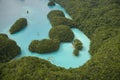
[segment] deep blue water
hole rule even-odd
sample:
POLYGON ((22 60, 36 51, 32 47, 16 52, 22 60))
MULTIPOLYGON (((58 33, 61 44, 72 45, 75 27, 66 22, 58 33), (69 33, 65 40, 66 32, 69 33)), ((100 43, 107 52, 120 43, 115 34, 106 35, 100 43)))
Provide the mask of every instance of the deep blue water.
POLYGON ((49 38, 48 35, 49 31, 51 27, 51 25, 48 19, 47 18, 47 14, 52 10, 59 10, 63 11, 65 15, 67 18, 71 18, 67 12, 61 6, 57 4, 57 5, 53 7, 49 7, 47 6, 48 2, 48 0, 0 0, 0 31, 1 33, 5 33, 12 39, 16 41, 19 46, 20 46, 22 51, 21 55, 20 55, 16 57, 17 59, 26 56, 34 56, 48 60, 53 64, 55 64, 55 65, 67 68, 71 68, 69 67, 75 68, 81 66, 87 62, 90 58, 90 55, 88 51, 89 51, 90 41, 86 35, 82 32, 80 30, 76 29, 73 28, 72 31, 74 32, 75 36, 75 38, 80 39, 83 44, 83 49, 79 52, 79 56, 77 57, 73 55, 73 49, 72 43, 61 43, 60 48, 58 51, 46 54, 43 54, 33 53, 28 50, 28 47, 32 40, 39 40, 47 38, 49 38), (17 19, 22 18, 20 17, 24 17, 27 18, 28 22, 28 26, 26 28, 19 32, 15 34, 10 35, 9 33, 9 29, 14 23, 17 19), (27 14, 27 9, 29 12, 29 14, 27 14))

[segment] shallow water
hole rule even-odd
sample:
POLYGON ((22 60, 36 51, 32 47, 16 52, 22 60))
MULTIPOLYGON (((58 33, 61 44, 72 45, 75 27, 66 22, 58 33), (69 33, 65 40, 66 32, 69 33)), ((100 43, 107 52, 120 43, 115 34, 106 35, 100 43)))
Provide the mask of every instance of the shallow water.
POLYGON ((74 32, 75 36, 75 38, 80 39, 83 44, 83 49, 79 52, 79 56, 78 57, 74 56, 72 52, 73 52, 73 48, 72 43, 61 43, 60 48, 58 51, 47 54, 43 54, 33 53, 28 50, 28 47, 31 41, 34 40, 40 40, 45 38, 49 38, 48 35, 49 31, 51 27, 51 25, 48 19, 47 18, 47 14, 52 10, 59 10, 63 11, 65 15, 67 18, 71 18, 61 6, 57 4, 57 5, 53 7, 49 7, 47 6, 48 0, 0 0, 0 32, 8 34, 9 37, 17 42, 17 44, 21 47, 22 51, 21 55, 20 55, 15 58, 20 58, 26 56, 34 56, 42 58, 48 60, 52 63, 58 66, 64 67, 67 68, 71 68, 69 67, 75 68, 81 66, 87 62, 90 58, 90 55, 88 51, 89 51, 90 41, 85 34, 78 30, 73 28, 72 31, 74 32), (15 34, 10 35, 8 31, 9 31, 10 26, 18 19, 20 18, 23 17, 27 18, 28 22, 28 26, 26 28, 19 32, 15 34), (29 14, 27 14, 27 9, 29 12, 29 14))

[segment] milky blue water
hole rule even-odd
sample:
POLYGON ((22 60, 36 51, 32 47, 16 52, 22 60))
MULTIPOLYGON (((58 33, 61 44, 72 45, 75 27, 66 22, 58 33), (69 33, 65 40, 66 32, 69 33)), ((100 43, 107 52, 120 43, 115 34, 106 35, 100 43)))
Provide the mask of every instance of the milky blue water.
POLYGON ((69 69, 67 68, 75 68, 83 65, 90 59, 90 55, 88 51, 89 51, 90 41, 86 35, 82 32, 77 29, 73 28, 72 31, 74 32, 75 38, 80 39, 83 44, 83 49, 79 52, 79 56, 77 57, 73 55, 73 49, 72 43, 61 43, 58 51, 46 54, 43 54, 33 53, 28 50, 28 47, 32 40, 39 40, 47 38, 49 38, 48 35, 50 28, 51 30, 51 25, 48 19, 47 18, 47 14, 52 10, 59 10, 63 11, 65 15, 67 18, 71 18, 65 10, 61 6, 57 4, 57 5, 53 7, 49 7, 47 6, 48 2, 48 0, 0 0, 0 32, 2 33, 6 33, 9 37, 10 38, 16 41, 19 46, 20 46, 22 51, 20 55, 16 57, 17 59, 26 56, 34 56, 48 60, 53 64, 69 69), (28 26, 26 28, 19 32, 15 34, 10 35, 9 33, 9 29, 14 23, 17 19, 22 18, 20 17, 24 17, 27 18, 28 22, 28 26), (27 14, 27 9, 29 12, 29 14, 27 14))

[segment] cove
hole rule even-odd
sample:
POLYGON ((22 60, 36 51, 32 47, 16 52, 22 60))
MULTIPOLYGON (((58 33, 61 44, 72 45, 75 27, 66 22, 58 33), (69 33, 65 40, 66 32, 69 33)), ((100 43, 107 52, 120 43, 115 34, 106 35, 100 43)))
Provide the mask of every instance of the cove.
POLYGON ((47 20, 47 15, 50 11, 55 10, 59 10, 63 11, 65 15, 67 18, 71 18, 67 12, 65 11, 66 10, 59 5, 57 3, 56 6, 52 7, 48 7, 48 0, 1 0, 0 3, 0 12, 1 10, 0 17, 0 33, 4 33, 8 35, 9 37, 10 38, 16 41, 17 43, 21 48, 21 55, 17 56, 16 59, 18 59, 22 57, 29 56, 33 56, 41 58, 48 60, 53 64, 63 67, 67 69, 71 67, 71 68, 75 68, 79 67, 83 65, 90 59, 89 48, 90 44, 90 40, 88 38, 84 33, 77 29, 73 28, 72 29, 73 33, 74 31, 75 38, 79 39, 83 44, 83 49, 79 52, 79 56, 78 57, 74 56, 73 51, 74 47, 73 49, 72 43, 62 43, 58 51, 46 54, 43 54, 33 53, 28 50, 28 47, 31 41, 34 40, 39 40, 49 38, 48 35, 50 28, 51 30, 51 25, 48 19, 47 20), (28 26, 26 28, 19 32, 15 34, 9 34, 9 29, 14 22, 21 17, 23 17, 27 18, 28 22, 28 26), (27 11, 29 11, 29 14, 27 14, 27 11))

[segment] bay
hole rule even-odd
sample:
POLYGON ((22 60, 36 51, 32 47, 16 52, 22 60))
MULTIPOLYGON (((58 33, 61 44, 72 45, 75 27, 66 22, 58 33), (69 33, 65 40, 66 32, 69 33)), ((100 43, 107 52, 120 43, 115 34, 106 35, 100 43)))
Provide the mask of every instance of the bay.
POLYGON ((74 31, 75 38, 80 39, 83 44, 83 49, 79 52, 79 56, 78 57, 74 56, 73 51, 74 47, 73 49, 72 43, 61 43, 60 47, 58 51, 46 54, 43 54, 33 53, 28 50, 28 47, 32 40, 40 40, 44 39, 49 38, 48 35, 49 31, 52 27, 48 19, 47 20, 47 15, 50 11, 55 10, 59 10, 63 11, 66 17, 72 19, 69 14, 65 11, 65 9, 58 4, 55 5, 57 6, 52 7, 48 7, 48 0, 0 0, 0 33, 4 33, 8 35, 9 37, 10 38, 16 41, 19 46, 20 46, 22 51, 20 55, 15 58, 18 59, 22 57, 29 56, 33 56, 45 59, 58 66, 60 66, 68 69, 69 67, 74 68, 79 67, 85 64, 90 58, 91 57, 89 53, 90 41, 89 39, 84 33, 77 29, 73 28, 72 29, 73 33, 74 31), (26 28, 19 32, 15 34, 12 34, 12 36, 9 32, 9 29, 14 23, 17 19, 22 18, 20 17, 24 17, 27 18, 28 22, 28 26, 26 28), (29 11, 28 15, 27 12, 27 11, 29 11))

